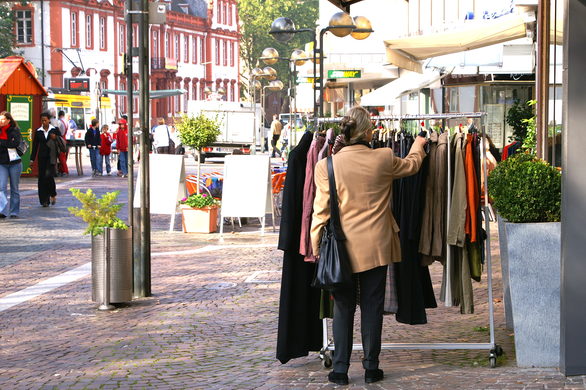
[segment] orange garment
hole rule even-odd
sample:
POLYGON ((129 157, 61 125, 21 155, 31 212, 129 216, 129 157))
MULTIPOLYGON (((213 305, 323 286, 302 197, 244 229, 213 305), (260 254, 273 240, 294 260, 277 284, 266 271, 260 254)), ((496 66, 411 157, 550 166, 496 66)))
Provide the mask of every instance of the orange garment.
POLYGON ((474 134, 467 134, 467 140, 466 144, 464 166, 465 164, 466 188, 466 195, 467 203, 465 227, 465 232, 470 238, 470 242, 475 243, 477 240, 477 228, 478 216, 477 212, 480 199, 475 166, 474 161, 473 152, 474 134))

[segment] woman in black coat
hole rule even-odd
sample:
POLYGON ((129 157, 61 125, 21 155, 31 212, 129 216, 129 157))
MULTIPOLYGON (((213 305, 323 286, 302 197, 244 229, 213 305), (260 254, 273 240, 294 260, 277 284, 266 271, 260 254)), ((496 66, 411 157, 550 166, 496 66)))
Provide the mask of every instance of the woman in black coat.
POLYGON ((50 113, 43 113, 40 115, 42 126, 36 130, 33 140, 33 145, 31 153, 31 165, 35 159, 38 164, 38 193, 40 204, 44 207, 48 207, 50 203, 55 205, 56 201, 56 187, 54 179, 56 172, 56 157, 55 142, 61 135, 60 131, 56 128, 50 125, 50 113))
POLYGON ((21 135, 18 127, 12 116, 9 112, 3 111, 0 115, 0 218, 5 218, 8 216, 15 218, 19 217, 20 205, 19 181, 22 170, 21 159, 16 150, 21 141, 21 135), (10 183, 10 201, 8 201, 7 194, 7 186, 9 181, 10 183))

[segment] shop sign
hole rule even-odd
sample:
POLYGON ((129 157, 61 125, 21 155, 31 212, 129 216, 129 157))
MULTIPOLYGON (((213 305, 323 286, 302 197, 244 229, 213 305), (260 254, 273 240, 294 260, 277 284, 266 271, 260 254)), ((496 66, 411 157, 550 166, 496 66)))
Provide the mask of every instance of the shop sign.
POLYGON ((359 70, 328 70, 328 79, 350 78, 361 78, 361 71, 359 70))
POLYGON ((177 60, 172 58, 165 58, 165 69, 173 70, 177 70, 178 68, 177 60))

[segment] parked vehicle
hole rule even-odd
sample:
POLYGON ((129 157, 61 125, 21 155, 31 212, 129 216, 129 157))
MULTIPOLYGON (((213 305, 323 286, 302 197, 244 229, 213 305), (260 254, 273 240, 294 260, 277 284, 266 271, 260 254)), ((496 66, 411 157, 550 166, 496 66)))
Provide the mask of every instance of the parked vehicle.
POLYGON ((202 162, 209 157, 222 157, 229 154, 239 153, 244 154, 249 154, 251 150, 254 140, 254 129, 257 128, 256 145, 258 146, 262 145, 259 130, 262 124, 260 107, 256 107, 256 118, 250 103, 215 101, 188 101, 188 115, 197 115, 201 113, 220 122, 221 133, 214 144, 203 149, 202 154, 202 162))

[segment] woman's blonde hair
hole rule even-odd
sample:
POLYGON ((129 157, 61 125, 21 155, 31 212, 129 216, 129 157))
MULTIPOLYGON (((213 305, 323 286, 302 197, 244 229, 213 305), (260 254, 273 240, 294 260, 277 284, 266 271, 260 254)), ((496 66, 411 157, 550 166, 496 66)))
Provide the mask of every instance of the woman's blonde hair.
POLYGON ((350 109, 342 119, 341 124, 342 133, 344 136, 348 145, 354 144, 358 142, 366 140, 366 132, 372 128, 372 125, 370 119, 370 114, 364 107, 356 106, 350 109))

